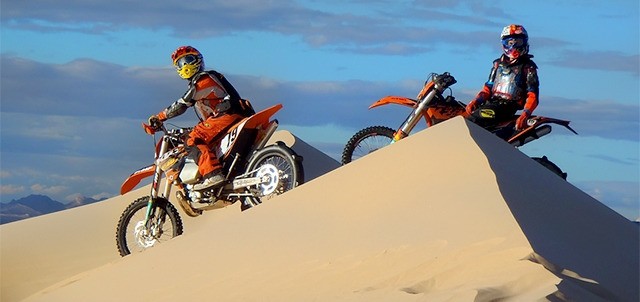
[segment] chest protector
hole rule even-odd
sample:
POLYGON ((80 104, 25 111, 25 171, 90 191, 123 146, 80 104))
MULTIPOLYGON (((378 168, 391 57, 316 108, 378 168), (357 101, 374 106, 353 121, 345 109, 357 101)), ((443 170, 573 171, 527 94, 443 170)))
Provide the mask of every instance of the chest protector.
POLYGON ((506 65, 499 62, 495 69, 495 72, 493 80, 492 95, 497 98, 509 101, 517 100, 518 101, 526 98, 527 89, 526 76, 523 71, 523 64, 511 65, 506 65))
POLYGON ((192 84, 195 88, 195 92, 193 98, 196 102, 195 107, 201 117, 205 119, 215 114, 219 109, 222 102, 229 102, 228 106, 221 106, 227 109, 222 113, 233 114, 240 114, 244 116, 249 116, 255 113, 250 103, 246 100, 241 99, 237 91, 224 76, 216 71, 212 70, 200 74, 194 77, 192 84))

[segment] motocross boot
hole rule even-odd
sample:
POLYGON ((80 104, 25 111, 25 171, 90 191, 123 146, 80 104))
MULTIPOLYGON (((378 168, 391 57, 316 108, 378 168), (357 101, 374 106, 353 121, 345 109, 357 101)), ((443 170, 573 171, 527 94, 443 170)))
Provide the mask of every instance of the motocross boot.
POLYGON ((215 171, 217 172, 213 172, 211 176, 207 177, 205 180, 200 183, 193 186, 194 190, 198 191, 215 187, 222 185, 226 180, 225 176, 220 172, 222 171, 215 171))

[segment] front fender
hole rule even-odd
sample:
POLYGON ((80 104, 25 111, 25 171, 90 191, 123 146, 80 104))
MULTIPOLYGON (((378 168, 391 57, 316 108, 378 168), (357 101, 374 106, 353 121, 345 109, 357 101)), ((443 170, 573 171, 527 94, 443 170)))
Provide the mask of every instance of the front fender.
POLYGON ((373 104, 369 106, 369 110, 370 109, 384 105, 391 104, 396 104, 405 106, 409 107, 413 107, 416 105, 417 101, 409 98, 396 96, 386 96, 373 103, 373 104))
POLYGON ((128 192, 135 188, 140 182, 143 179, 153 175, 156 169, 156 165, 152 163, 152 165, 145 167, 134 172, 125 180, 121 186, 120 194, 123 195, 128 192))

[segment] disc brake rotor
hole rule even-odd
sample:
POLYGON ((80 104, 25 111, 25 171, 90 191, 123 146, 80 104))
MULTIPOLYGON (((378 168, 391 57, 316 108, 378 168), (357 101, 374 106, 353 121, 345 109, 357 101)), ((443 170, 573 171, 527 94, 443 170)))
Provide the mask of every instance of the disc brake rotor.
POLYGON ((141 221, 137 222, 135 227, 134 232, 135 239, 139 246, 146 248, 152 247, 156 242, 157 240, 148 232, 144 221, 141 221))
POLYGON ((259 187, 263 196, 269 195, 276 191, 278 187, 279 182, 280 178, 279 175, 279 171, 275 165, 269 164, 265 164, 260 167, 256 174, 256 176, 263 180, 259 187))

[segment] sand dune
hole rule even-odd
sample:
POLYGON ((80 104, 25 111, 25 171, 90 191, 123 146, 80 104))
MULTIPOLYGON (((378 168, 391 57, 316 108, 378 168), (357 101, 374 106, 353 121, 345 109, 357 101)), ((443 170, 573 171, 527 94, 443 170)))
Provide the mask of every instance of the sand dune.
MULTIPOLYGON (((7 224, 0 226, 0 301, 18 301, 59 281, 117 260, 121 259, 115 247, 115 227, 122 212, 132 201, 149 193, 151 187, 147 185, 125 195, 94 204, 7 224)), ((305 167, 306 180, 310 180, 339 167, 339 163, 286 131, 277 131, 269 142, 283 141, 300 155, 309 159, 305 167)), ((182 215, 186 233, 200 228, 200 217, 194 219, 182 215)), ((234 206, 231 211, 239 211, 239 208, 234 206)), ((216 211, 210 211, 206 216, 216 211)), ((123 179, 128 175, 123 175, 123 179)))
POLYGON ((457 118, 426 130, 339 169, 316 170, 323 158, 313 148, 291 136, 301 149, 305 149, 305 172, 315 175, 304 185, 243 213, 234 206, 209 212, 195 219, 185 219, 185 235, 142 253, 119 258, 113 240, 115 223, 121 211, 136 194, 147 194, 141 190, 98 204, 2 226, 2 301, 366 301, 563 301, 638 301, 638 226, 551 173, 524 155, 473 124, 457 118))

